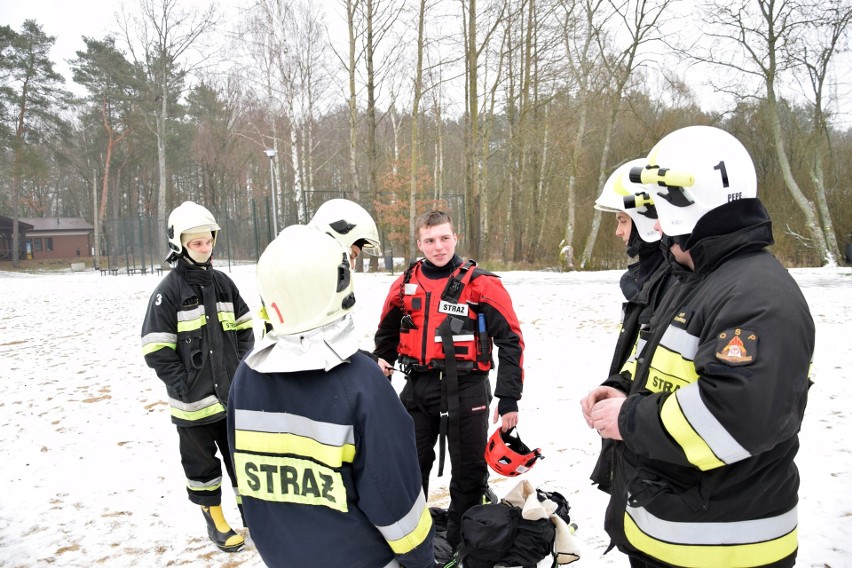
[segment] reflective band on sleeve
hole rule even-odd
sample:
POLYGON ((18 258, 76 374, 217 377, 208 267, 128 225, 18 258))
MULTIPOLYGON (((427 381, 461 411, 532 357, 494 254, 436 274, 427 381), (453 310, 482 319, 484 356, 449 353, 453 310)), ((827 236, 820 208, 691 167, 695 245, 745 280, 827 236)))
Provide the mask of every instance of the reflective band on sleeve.
POLYGON ((141 338, 143 354, 144 356, 164 348, 176 349, 177 339, 177 335, 170 333, 150 333, 141 338))
POLYGON ((683 413, 676 396, 669 396, 664 402, 660 414, 661 419, 664 427, 680 446, 690 462, 703 471, 723 466, 724 464, 693 428, 683 413))
POLYGON ((681 411, 686 419, 697 434, 717 457, 727 464, 733 463, 751 457, 750 453, 737 442, 709 410, 702 400, 698 383, 679 390, 676 394, 681 411))
POLYGON ((797 547, 797 508, 772 518, 724 523, 681 523, 662 520, 649 513, 645 508, 628 507, 624 517, 625 533, 629 542, 640 551, 666 563, 689 568, 714 568, 724 566, 761 566, 776 562, 794 553, 797 547))
POLYGON ((428 535, 432 525, 432 516, 426 505, 422 490, 411 510, 400 520, 391 525, 377 527, 396 554, 405 554, 422 544, 428 535))

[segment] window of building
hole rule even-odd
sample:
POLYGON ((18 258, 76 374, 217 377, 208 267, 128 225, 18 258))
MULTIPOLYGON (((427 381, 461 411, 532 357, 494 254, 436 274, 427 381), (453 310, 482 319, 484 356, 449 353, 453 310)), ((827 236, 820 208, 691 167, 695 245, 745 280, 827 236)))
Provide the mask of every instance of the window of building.
POLYGON ((37 252, 39 252, 43 250, 42 245, 43 245, 42 240, 41 238, 34 238, 33 241, 33 250, 37 252))
POLYGON ((52 251, 53 249, 53 239, 49 237, 45 239, 45 250, 48 251, 52 251))

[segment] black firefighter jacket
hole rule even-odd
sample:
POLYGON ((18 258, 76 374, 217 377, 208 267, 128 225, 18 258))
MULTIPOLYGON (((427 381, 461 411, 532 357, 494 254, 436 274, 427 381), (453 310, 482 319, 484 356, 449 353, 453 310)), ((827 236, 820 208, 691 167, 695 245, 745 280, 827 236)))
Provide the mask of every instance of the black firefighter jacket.
POLYGON ((191 266, 180 259, 174 268, 161 282, 151 296, 142 328, 142 350, 146 362, 166 385, 171 407, 172 422, 181 426, 201 425, 224 419, 231 379, 243 355, 254 346, 254 337, 251 314, 233 281, 225 274, 214 269, 205 270, 191 266), (175 388, 182 382, 187 393, 181 398, 175 388))
POLYGON ((745 199, 721 206, 700 219, 686 245, 696 266, 692 273, 675 264, 677 280, 651 319, 651 329, 630 392, 621 409, 618 422, 623 441, 617 444, 612 492, 604 527, 620 550, 654 559, 662 565, 701 567, 792 566, 797 549, 797 495, 799 479, 794 459, 809 386, 809 368, 814 351, 815 329, 806 300, 788 271, 764 248, 773 243, 768 215, 758 199, 745 199))

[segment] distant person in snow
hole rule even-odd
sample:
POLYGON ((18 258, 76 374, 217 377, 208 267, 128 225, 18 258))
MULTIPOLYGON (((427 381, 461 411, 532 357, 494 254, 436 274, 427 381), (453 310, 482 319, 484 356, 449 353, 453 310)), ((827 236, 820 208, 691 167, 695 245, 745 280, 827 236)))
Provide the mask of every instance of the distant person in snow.
MULTIPOLYGON (((644 166, 646 159, 629 161, 615 170, 607 180, 594 206, 598 210, 615 213, 616 226, 615 235, 623 241, 628 256, 636 259, 621 277, 620 285, 625 301, 622 306, 622 317, 617 341, 607 377, 600 387, 592 390, 580 403, 586 419, 597 401, 612 394, 610 389, 615 389, 623 395, 627 393, 634 378, 641 345, 640 333, 647 333, 653 313, 674 280, 659 243, 661 235, 656 229, 657 215, 653 200, 645 187, 629 180, 630 168, 644 166)), ((611 438, 602 438, 601 454, 590 478, 604 492, 609 493, 612 475, 612 460, 615 443, 611 438)))
POLYGON ((852 266, 852 233, 850 233, 849 238, 849 242, 847 242, 846 247, 845 258, 847 265, 852 266))
POLYGON ((212 268, 212 255, 220 228, 212 214, 202 206, 188 200, 170 212, 167 230, 170 253, 166 260, 174 265, 151 295, 142 328, 142 349, 146 362, 166 385, 172 421, 177 427, 181 460, 186 477, 185 483, 189 500, 200 506, 212 541, 223 551, 234 552, 244 547, 244 537, 233 530, 223 516, 221 503, 222 470, 217 448, 236 492, 236 480, 231 463, 227 437, 226 410, 231 379, 241 358, 254 346, 254 335, 250 311, 232 280, 225 274, 212 268))
POLYGON ((433 525, 421 485, 412 422, 380 368, 357 348, 358 338, 350 312, 356 302, 347 248, 317 229, 294 224, 283 229, 257 261, 257 287, 273 328, 243 360, 233 380, 228 411, 228 433, 246 519, 261 559, 270 567, 299 567, 303 566, 373 568, 384 567, 433 568, 433 525))
POLYGON ((757 196, 756 174, 748 152, 737 139, 716 127, 694 126, 675 131, 661 139, 649 153, 644 167, 631 169, 631 181, 643 183, 651 192, 659 218, 665 252, 678 281, 663 298, 642 338, 646 343, 627 395, 616 389, 598 400, 587 414, 588 425, 616 443, 611 495, 604 526, 614 545, 629 556, 631 567, 793 567, 797 553, 797 511, 799 476, 794 460, 809 388, 809 371, 814 351, 815 329, 808 305, 793 277, 765 248, 773 243, 770 218, 757 196))

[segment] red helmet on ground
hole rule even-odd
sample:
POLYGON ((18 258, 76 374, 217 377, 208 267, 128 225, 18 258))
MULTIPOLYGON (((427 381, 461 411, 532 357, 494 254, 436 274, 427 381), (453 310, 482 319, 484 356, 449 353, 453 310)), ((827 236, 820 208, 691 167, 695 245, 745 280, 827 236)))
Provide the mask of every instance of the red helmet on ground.
POLYGON ((530 469, 538 459, 545 459, 539 449, 530 450, 520 439, 515 427, 504 433, 499 427, 489 439, 485 450, 485 459, 489 466, 496 472, 504 476, 511 477, 521 475, 530 469))

